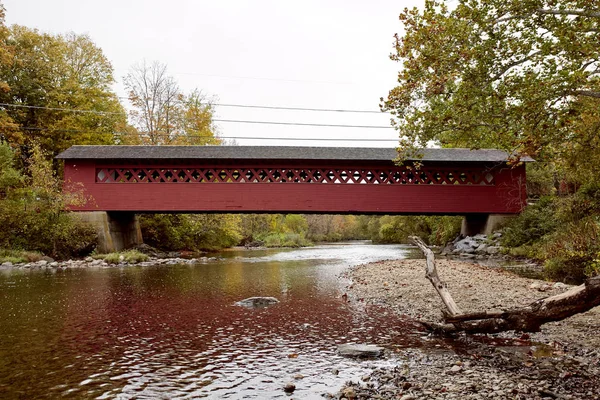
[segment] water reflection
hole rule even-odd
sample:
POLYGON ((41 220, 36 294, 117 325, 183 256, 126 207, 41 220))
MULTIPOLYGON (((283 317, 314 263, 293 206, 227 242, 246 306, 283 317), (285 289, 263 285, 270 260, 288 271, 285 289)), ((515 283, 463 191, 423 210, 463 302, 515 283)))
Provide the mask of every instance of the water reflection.
POLYGON ((181 398, 286 398, 281 386, 296 379, 296 397, 319 398, 322 393, 335 391, 345 381, 361 375, 369 366, 386 361, 358 362, 341 358, 335 354, 336 343, 363 342, 402 346, 419 346, 419 333, 414 326, 385 310, 351 306, 342 300, 339 273, 349 266, 365 262, 404 257, 406 249, 400 246, 375 246, 361 243, 282 251, 266 250, 225 252, 220 260, 204 265, 67 271, 60 273, 11 273, 0 276, 0 397, 8 397, 181 398), (271 296, 280 299, 280 303, 264 309, 249 309, 232 305, 238 300, 253 296, 271 296))

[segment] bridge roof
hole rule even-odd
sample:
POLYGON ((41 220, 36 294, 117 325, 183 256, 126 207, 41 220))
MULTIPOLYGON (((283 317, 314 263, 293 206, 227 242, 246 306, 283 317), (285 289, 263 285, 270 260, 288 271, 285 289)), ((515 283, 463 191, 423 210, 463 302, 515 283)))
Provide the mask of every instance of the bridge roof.
MULTIPOLYGON (((125 159, 129 160, 158 159, 221 159, 306 160, 344 160, 367 161, 389 161, 397 158, 397 151, 393 148, 359 148, 337 147, 305 147, 283 146, 121 146, 114 145, 110 146, 73 146, 56 157, 60 159, 85 159, 112 160, 125 159)), ((509 154, 501 150, 489 149, 472 150, 468 149, 438 149, 428 148, 421 151, 423 161, 450 162, 506 162, 509 154)), ((524 157, 521 161, 533 161, 530 157, 524 157)))

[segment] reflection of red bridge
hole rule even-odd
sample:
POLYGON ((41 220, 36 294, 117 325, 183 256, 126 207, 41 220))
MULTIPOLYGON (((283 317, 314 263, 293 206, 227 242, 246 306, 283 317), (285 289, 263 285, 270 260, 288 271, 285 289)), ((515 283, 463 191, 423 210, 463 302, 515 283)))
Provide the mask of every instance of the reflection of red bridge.
POLYGON ((121 219, 136 212, 230 212, 400 214, 436 214, 467 215, 483 224, 488 214, 514 214, 520 212, 525 203, 525 169, 523 165, 513 168, 506 165, 506 153, 496 150, 424 149, 423 166, 417 170, 411 161, 404 166, 396 166, 392 160, 397 156, 394 149, 227 146, 74 146, 57 157, 65 160, 65 189, 70 190, 72 184, 78 184, 93 199, 73 211, 94 211, 119 212, 121 219))

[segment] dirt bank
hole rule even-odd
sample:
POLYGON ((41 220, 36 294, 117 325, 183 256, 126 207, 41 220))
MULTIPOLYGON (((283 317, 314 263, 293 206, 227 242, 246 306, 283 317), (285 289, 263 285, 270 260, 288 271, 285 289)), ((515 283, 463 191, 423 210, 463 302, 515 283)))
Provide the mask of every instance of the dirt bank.
MULTIPOLYGON (((350 385, 340 392, 338 398, 388 398, 417 399, 474 398, 539 399, 545 398, 600 399, 600 306, 585 313, 577 315, 563 321, 544 325, 540 333, 526 334, 511 332, 488 336, 492 339, 487 341, 463 335, 455 339, 468 344, 464 352, 435 352, 411 349, 399 353, 400 360, 397 368, 375 371, 372 375, 350 385), (502 339, 513 340, 520 345, 500 346, 493 342, 502 339)), ((441 310, 443 306, 431 284, 425 277, 425 260, 401 260, 380 262, 357 266, 346 275, 353 283, 347 288, 349 301, 385 304, 400 314, 408 315, 418 320, 441 321, 441 310)), ((523 306, 535 300, 568 290, 570 286, 520 277, 506 271, 458 261, 437 260, 439 276, 447 285, 457 304, 464 312, 502 309, 523 306)))

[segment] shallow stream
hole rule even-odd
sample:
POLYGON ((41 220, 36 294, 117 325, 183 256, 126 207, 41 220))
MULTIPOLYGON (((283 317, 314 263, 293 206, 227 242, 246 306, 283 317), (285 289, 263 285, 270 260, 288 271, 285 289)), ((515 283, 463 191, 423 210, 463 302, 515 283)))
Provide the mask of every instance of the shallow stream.
POLYGON ((411 321, 404 320, 385 309, 347 303, 343 297, 346 281, 339 276, 352 265, 383 260, 405 258, 411 251, 403 245, 371 245, 365 241, 292 250, 236 250, 217 254, 217 259, 206 264, 51 271, 4 271, 0 276, 0 398, 166 398, 288 398, 282 388, 288 382, 294 382, 297 388, 292 397, 307 399, 318 398, 324 393, 337 391, 347 380, 360 378, 373 368, 391 361, 360 361, 339 357, 335 346, 344 343, 377 343, 390 349, 423 346, 422 334, 411 321), (273 296, 281 301, 277 304, 263 309, 250 309, 234 305, 236 301, 253 296, 273 296))

